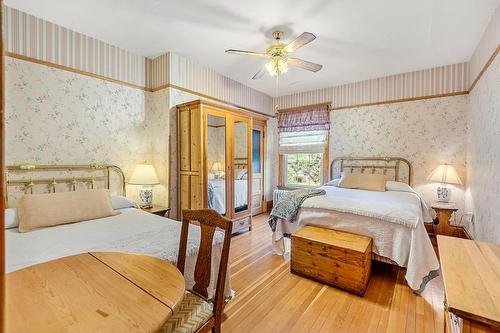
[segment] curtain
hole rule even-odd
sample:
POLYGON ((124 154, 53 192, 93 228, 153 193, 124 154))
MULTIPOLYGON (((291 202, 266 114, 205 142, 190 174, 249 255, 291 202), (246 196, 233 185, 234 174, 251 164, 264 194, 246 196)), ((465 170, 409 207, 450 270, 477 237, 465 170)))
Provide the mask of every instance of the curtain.
POLYGON ((282 111, 278 114, 279 150, 279 154, 300 153, 323 153, 328 142, 328 135, 330 126, 328 104, 306 108, 298 110, 282 111))

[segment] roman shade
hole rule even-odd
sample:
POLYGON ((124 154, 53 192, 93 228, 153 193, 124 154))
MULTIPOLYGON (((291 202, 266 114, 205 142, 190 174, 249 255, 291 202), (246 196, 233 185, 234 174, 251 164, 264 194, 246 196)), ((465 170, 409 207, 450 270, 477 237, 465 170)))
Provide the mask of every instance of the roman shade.
POLYGON ((280 154, 308 152, 306 153, 323 153, 328 142, 328 132, 330 127, 329 114, 329 104, 322 104, 308 107, 303 107, 296 109, 281 110, 278 114, 279 148, 280 154))

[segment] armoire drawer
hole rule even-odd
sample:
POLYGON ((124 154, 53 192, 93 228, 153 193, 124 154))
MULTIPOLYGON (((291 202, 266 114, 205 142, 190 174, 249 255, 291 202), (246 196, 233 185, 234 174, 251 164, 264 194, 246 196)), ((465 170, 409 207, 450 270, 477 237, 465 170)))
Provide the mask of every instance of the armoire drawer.
POLYGON ((233 221, 233 227, 232 232, 233 234, 247 231, 250 229, 251 225, 251 217, 249 216, 247 217, 246 217, 236 220, 233 221))

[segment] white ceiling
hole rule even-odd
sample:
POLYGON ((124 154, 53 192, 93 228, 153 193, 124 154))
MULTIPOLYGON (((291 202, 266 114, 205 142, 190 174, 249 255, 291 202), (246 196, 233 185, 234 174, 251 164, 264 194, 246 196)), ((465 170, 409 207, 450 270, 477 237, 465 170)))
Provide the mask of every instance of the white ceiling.
POLYGON ((293 68, 280 80, 279 95, 342 84, 469 60, 496 7, 500 4, 500 0, 281 0, 273 2, 268 0, 186 0, 182 1, 150 0, 4 0, 7 5, 142 55, 152 57, 169 51, 181 54, 240 82, 271 95, 275 95, 275 80, 268 76, 256 81, 250 80, 263 63, 263 59, 224 54, 226 48, 236 48, 263 52, 271 39, 271 33, 276 27, 285 32, 285 41, 290 41, 305 30, 318 36, 315 41, 296 52, 294 56, 322 64, 324 68, 317 74, 293 68))

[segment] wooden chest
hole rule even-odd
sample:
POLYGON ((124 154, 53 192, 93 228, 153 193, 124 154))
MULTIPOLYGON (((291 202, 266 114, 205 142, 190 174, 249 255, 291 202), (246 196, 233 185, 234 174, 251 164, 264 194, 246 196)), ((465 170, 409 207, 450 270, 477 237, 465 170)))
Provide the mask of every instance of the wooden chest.
POLYGON ((334 286, 359 295, 363 295, 369 280, 371 271, 371 261, 372 239, 368 237, 334 230, 311 226, 307 226, 292 235, 291 262, 291 272, 303 276, 334 286))

